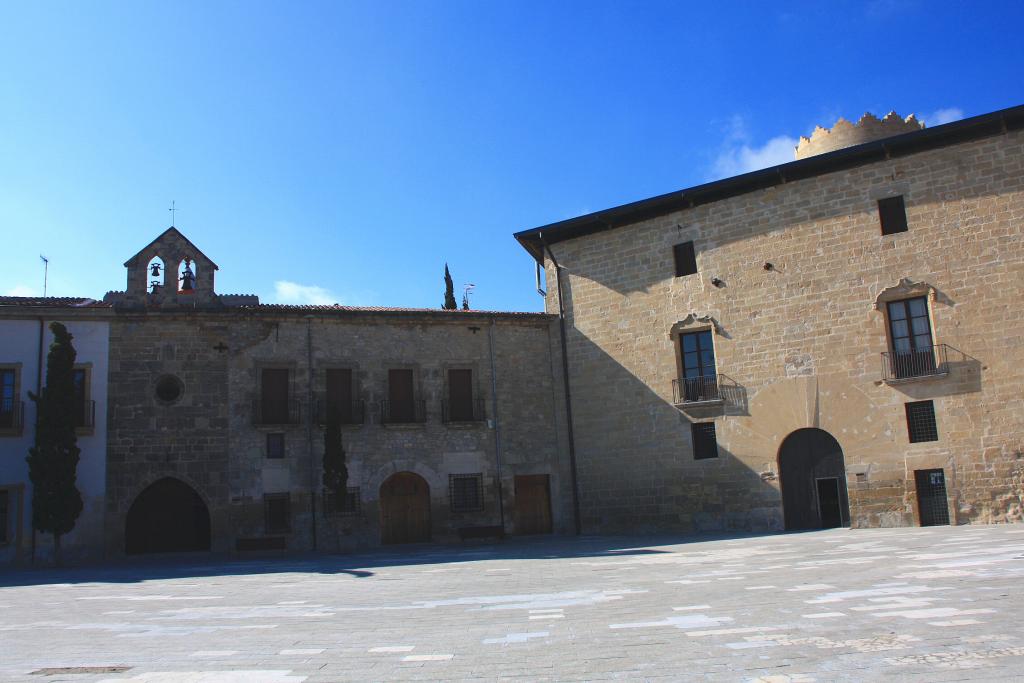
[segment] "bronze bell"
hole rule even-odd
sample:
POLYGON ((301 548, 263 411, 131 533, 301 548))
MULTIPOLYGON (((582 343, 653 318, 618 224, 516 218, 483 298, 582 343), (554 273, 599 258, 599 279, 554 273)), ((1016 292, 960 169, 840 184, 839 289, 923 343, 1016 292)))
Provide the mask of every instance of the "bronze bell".
POLYGON ((159 262, 153 262, 150 267, 151 267, 151 275, 154 277, 159 277, 161 273, 160 272, 161 267, 159 262))
POLYGON ((184 261, 186 263, 180 279, 182 283, 181 290, 183 292, 191 292, 194 288, 195 276, 190 266, 191 260, 186 258, 184 261))

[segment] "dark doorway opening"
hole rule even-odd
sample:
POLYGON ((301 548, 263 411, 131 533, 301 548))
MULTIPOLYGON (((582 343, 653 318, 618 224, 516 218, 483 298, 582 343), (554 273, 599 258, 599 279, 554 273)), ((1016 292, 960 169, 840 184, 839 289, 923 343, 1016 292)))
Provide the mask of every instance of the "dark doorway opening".
POLYGON ((168 477, 160 480, 147 487, 135 500, 128 512, 125 529, 125 549, 128 554, 210 551, 211 532, 209 512, 204 501, 194 489, 177 479, 168 477))
POLYGON ((838 479, 834 477, 820 478, 816 480, 819 517, 823 528, 833 528, 842 526, 841 498, 838 479))
POLYGON ((539 534, 548 534, 552 532, 552 524, 549 476, 545 474, 538 475, 517 475, 514 480, 515 492, 515 532, 520 535, 539 534))
POLYGON ((786 530, 799 530, 829 528, 849 525, 850 518, 845 475, 845 462, 840 444, 826 431, 814 428, 796 430, 784 440, 779 452, 779 469, 786 530))
POLYGON ((915 470, 915 479, 921 526, 950 525, 950 520, 948 510, 948 502, 943 469, 915 470))
POLYGON ((429 486, 425 480, 417 474, 409 472, 400 472, 391 476, 380 487, 380 498, 382 534, 382 544, 392 544, 426 542, 431 539, 430 508, 430 495, 429 486))

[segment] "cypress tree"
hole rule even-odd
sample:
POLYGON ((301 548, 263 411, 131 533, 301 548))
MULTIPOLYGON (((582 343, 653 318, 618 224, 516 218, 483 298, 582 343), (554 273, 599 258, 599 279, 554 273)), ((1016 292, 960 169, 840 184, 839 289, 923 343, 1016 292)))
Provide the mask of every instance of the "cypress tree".
POLYGON ((445 273, 444 277, 445 287, 444 302, 443 309, 448 310, 457 310, 458 307, 454 295, 454 290, 453 281, 450 275, 447 263, 445 265, 445 273))
POLYGON ((333 494, 336 506, 342 505, 347 495, 347 488, 348 474, 342 440, 342 432, 338 420, 334 418, 329 418, 324 431, 324 450, 322 483, 326 492, 333 494))
POLYGON ((47 358, 46 382, 40 396, 29 393, 37 408, 35 443, 26 459, 29 467, 29 477, 33 487, 32 498, 32 524, 37 531, 53 534, 55 561, 60 563, 60 537, 72 530, 83 507, 82 497, 76 486, 76 471, 80 454, 75 433, 76 423, 76 405, 74 381, 74 366, 76 352, 72 344, 73 337, 60 322, 52 322, 49 327, 54 336, 47 358))

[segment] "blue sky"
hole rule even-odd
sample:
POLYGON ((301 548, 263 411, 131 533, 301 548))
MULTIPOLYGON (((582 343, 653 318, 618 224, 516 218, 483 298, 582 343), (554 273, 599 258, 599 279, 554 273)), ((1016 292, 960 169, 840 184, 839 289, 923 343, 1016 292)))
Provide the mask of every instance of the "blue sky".
POLYGON ((511 237, 513 232, 791 159, 795 137, 865 111, 915 113, 932 124, 1022 104, 1024 3, 878 0, 874 2, 278 2, 4 3, 0 13, 0 233, 4 237, 0 294, 41 294, 43 253, 50 259, 49 294, 94 296, 126 286, 122 263, 171 224, 168 206, 177 201, 177 226, 219 265, 218 291, 256 294, 265 302, 439 307, 443 300, 443 265, 448 261, 457 287, 473 282, 475 309, 540 310, 542 301, 533 290, 532 261, 511 237))

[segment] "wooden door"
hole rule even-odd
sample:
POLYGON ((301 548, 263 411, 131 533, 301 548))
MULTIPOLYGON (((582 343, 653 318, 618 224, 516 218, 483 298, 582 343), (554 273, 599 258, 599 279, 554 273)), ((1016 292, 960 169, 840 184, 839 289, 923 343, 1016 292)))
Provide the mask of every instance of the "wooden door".
POLYGON ((927 470, 915 470, 915 479, 920 519, 921 526, 949 525, 950 521, 948 509, 948 500, 945 483, 944 473, 943 469, 931 469, 927 470))
POLYGON ((409 369, 389 369, 388 374, 389 419, 393 422, 413 422, 415 417, 414 402, 413 371, 409 369))
POLYGON ((430 540, 430 499, 429 486, 423 478, 411 472, 401 472, 393 475, 381 485, 380 494, 382 543, 389 544, 425 542, 430 540))
POLYGON ((519 475, 515 477, 515 525, 516 533, 520 535, 533 534, 546 534, 552 532, 552 522, 550 500, 549 475, 539 475, 519 475))

